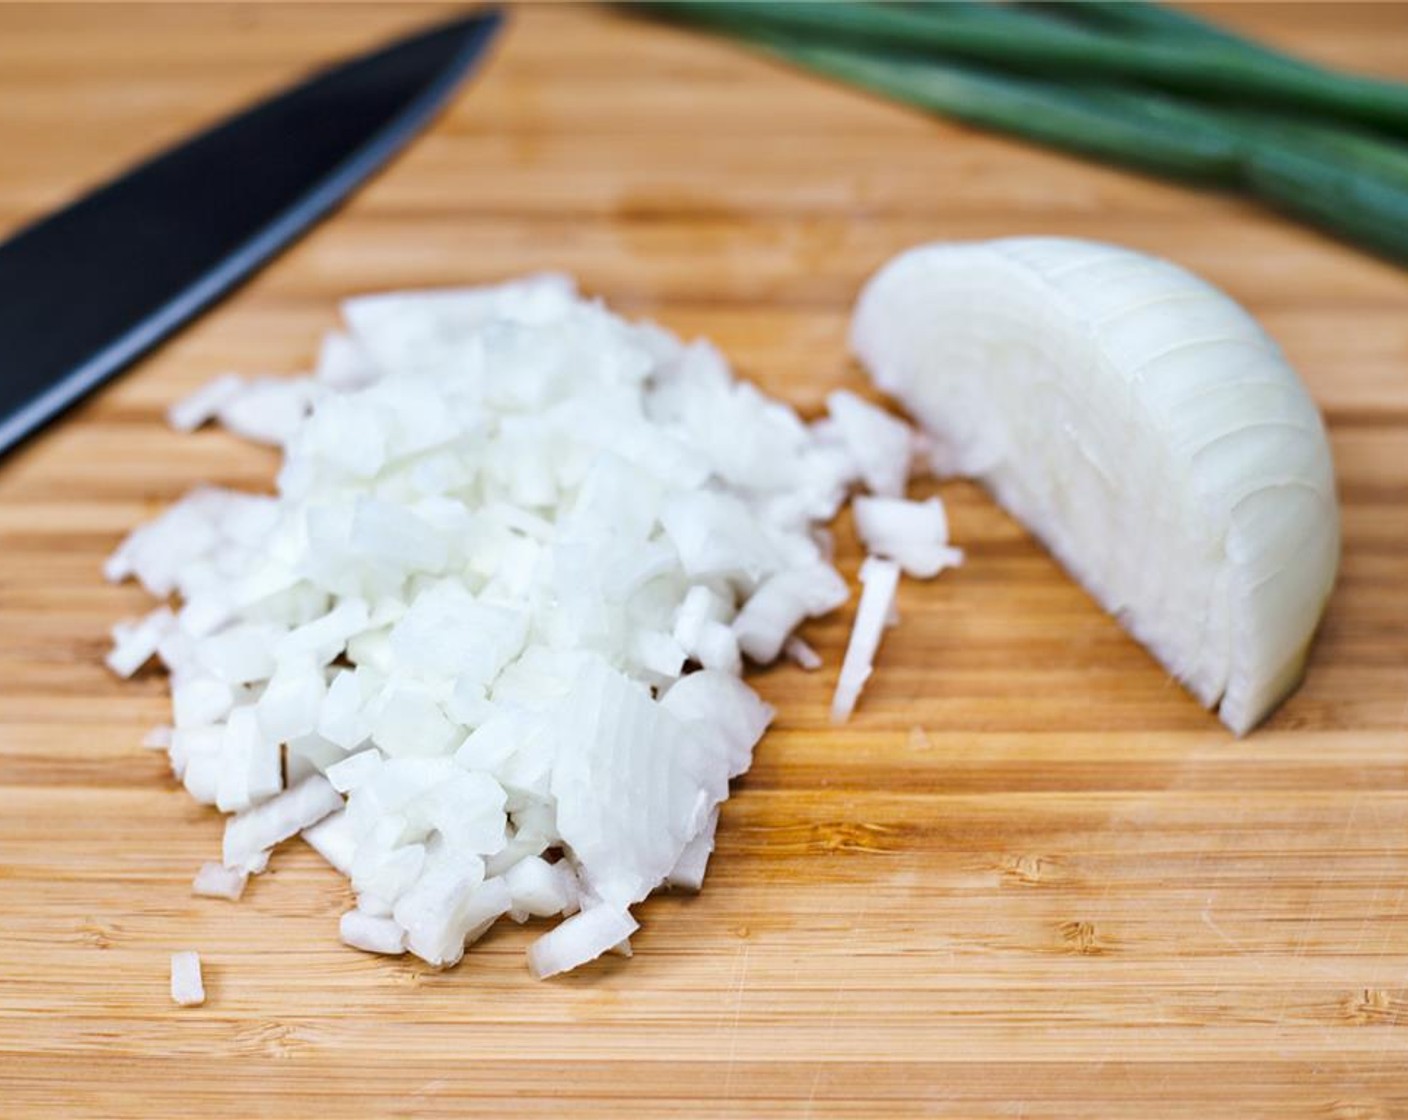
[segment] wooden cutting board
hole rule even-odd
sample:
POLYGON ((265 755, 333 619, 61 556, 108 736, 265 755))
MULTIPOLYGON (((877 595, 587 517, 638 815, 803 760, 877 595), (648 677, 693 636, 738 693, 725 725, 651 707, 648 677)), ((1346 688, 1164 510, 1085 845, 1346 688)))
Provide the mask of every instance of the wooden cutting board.
MULTIPOLYGON (((521 11, 490 68, 421 141, 326 226, 102 396, 0 466, 0 1113, 7 1117, 628 1116, 1390 1117, 1408 1101, 1408 274, 1230 198, 1179 189, 942 124, 752 59, 722 44, 601 10, 521 11), (190 897, 192 871, 219 848, 220 820, 181 793, 139 736, 164 717, 164 681, 153 671, 123 685, 100 666, 110 623, 145 607, 140 591, 103 585, 98 564, 125 531, 200 480, 263 489, 275 458, 215 432, 180 438, 163 430, 164 406, 219 371, 301 371, 344 296, 368 289, 488 281, 538 269, 565 269, 621 310, 716 339, 749 377, 808 411, 834 386, 862 384, 844 348, 848 307, 866 275, 897 250, 923 240, 1036 232, 1105 238, 1169 256, 1223 286, 1259 315, 1305 375, 1329 419, 1344 505, 1344 569, 1304 687, 1263 731, 1234 742, 973 486, 942 487, 969 564, 929 585, 908 584, 862 709, 843 731, 825 718, 851 610, 809 629, 828 666, 813 676, 782 668, 757 679, 781 715, 726 809, 706 892, 648 901, 632 961, 613 958, 557 982, 530 981, 522 957, 535 929, 496 929, 451 973, 362 955, 337 944, 348 889, 302 845, 289 845, 238 906, 190 897), (168 956, 189 947, 204 955, 209 1001, 179 1010, 167 998, 168 956)), ((0 225, 12 228, 142 153, 324 60, 431 18, 431 7, 0 7, 0 225)), ((1335 5, 1219 8, 1224 20, 1324 59, 1408 78, 1408 7, 1335 5)), ((857 549, 843 523, 841 565, 853 574, 857 549)))

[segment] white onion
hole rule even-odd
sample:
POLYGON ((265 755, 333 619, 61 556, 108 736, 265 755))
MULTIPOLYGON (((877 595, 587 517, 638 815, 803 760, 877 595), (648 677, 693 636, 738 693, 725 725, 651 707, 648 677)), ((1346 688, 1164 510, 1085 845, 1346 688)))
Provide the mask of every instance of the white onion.
POLYGON ((167 421, 174 430, 186 432, 193 431, 217 416, 222 408, 239 394, 245 385, 244 379, 234 374, 226 374, 206 383, 167 410, 167 421))
POLYGON ((717 350, 616 318, 555 276, 491 288, 365 297, 346 305, 349 332, 328 337, 314 379, 223 381, 174 410, 183 428, 217 415, 229 428, 284 449, 275 497, 201 488, 125 540, 104 570, 183 601, 117 633, 114 669, 129 674, 155 653, 172 673, 171 769, 197 800, 237 814, 226 825, 222 869, 201 872, 212 894, 265 869, 274 847, 298 832, 352 884, 358 903, 339 923, 348 945, 450 966, 495 919, 566 918, 529 952, 535 974, 552 975, 609 951, 629 953, 630 907, 663 886, 700 888, 729 781, 745 771, 774 712, 740 678, 744 654, 759 664, 787 655, 811 667, 820 659, 792 634, 802 620, 836 610, 848 596, 823 529, 856 485, 898 495, 908 474, 913 437, 900 422, 849 393, 832 394, 830 418, 811 425, 732 376, 717 350))
POLYGON ((722 752, 712 751, 689 727, 641 688, 596 659, 588 661, 561 707, 561 719, 553 731, 560 751, 550 785, 560 834, 574 854, 586 885, 598 898, 624 906, 638 902, 663 882, 686 845, 704 824, 702 813, 727 796, 728 759, 722 752))
POLYGON ((507 911, 512 903, 511 895, 501 879, 485 881, 483 862, 472 857, 458 864, 432 864, 411 888, 397 902, 393 911, 394 919, 407 933, 407 949, 429 963, 443 966, 455 963, 461 958, 470 935, 507 911))
POLYGON ((248 871, 262 870, 272 848, 341 807, 342 799, 321 775, 312 775, 295 787, 230 819, 225 829, 222 861, 226 867, 248 871))
POLYGON ((699 636, 690 652, 705 669, 718 671, 729 674, 739 674, 742 669, 741 651, 737 634, 728 626, 712 620, 706 620, 701 626, 699 636))
POLYGON ((167 607, 161 607, 136 623, 118 623, 113 629, 114 649, 107 655, 106 663, 113 672, 123 677, 130 677, 156 653, 161 639, 175 625, 175 617, 167 607))
POLYGON ((576 907, 579 892, 575 876, 565 862, 550 864, 535 854, 519 860, 502 877, 511 893, 513 908, 529 916, 550 917, 565 913, 576 907))
POLYGON ((223 898, 234 901, 239 899, 243 893, 247 880, 247 874, 241 871, 228 868, 218 862, 208 861, 201 866, 193 882, 192 890, 194 894, 201 896, 223 898))
POLYGON ((191 951, 183 951, 172 954, 170 965, 170 991, 172 1000, 180 1006, 199 1006, 205 1002, 205 993, 201 972, 201 963, 198 953, 191 951))
POLYGON ((394 919, 374 916, 359 910, 344 912, 340 919, 339 928, 341 940, 349 946, 369 952, 386 955, 400 955, 406 951, 406 932, 394 919))
POLYGON ((727 759, 728 777, 735 777, 748 769, 753 749, 775 714, 774 709, 760 699, 754 691, 737 678, 722 672, 706 670, 685 676, 667 692, 660 706, 717 745, 718 754, 727 759))
POLYGON ((261 729, 256 710, 247 706, 231 711, 225 725, 219 750, 220 764, 216 805, 223 812, 240 812, 282 790, 281 752, 278 738, 265 734, 261 729))
POLYGON ((783 653, 799 667, 809 672, 819 669, 823 663, 822 659, 813 647, 800 637, 794 635, 784 643, 783 653))
POLYGON ((705 624, 712 621, 722 623, 730 621, 735 613, 723 597, 704 584, 694 584, 689 589, 675 611, 672 637, 688 654, 697 649, 705 624))
POLYGON ((382 753, 373 748, 369 748, 340 760, 327 768, 325 774, 330 784, 340 793, 345 794, 370 780, 380 771, 383 761, 382 753))
POLYGON ((279 632, 272 626, 253 624, 233 625, 220 632, 204 637, 193 644, 192 654, 196 662, 217 679, 232 685, 247 684, 266 681, 272 676, 275 666, 273 647, 279 632))
POLYGON ((880 640, 894 606, 900 568, 895 562, 870 558, 862 565, 861 578, 863 589, 853 630, 849 640, 833 701, 831 714, 833 722, 843 722, 854 710, 861 691, 870 676, 880 640))
POLYGON ((229 684, 215 677, 194 674, 173 679, 171 688, 172 696, 173 722, 177 727, 186 728, 208 726, 225 718, 235 703, 235 691, 229 684))
POLYGON ((879 386, 899 398, 941 441, 946 466, 981 479, 1002 504, 1034 531, 1090 593, 1236 733, 1250 731, 1296 684, 1335 577, 1339 553, 1339 516, 1329 443, 1313 400, 1272 339, 1229 296, 1173 264, 1111 245, 1056 237, 920 246, 889 262, 868 284, 855 310, 851 342, 879 386))
POLYGON ((220 403, 216 411, 222 425, 231 431, 253 441, 276 445, 282 445, 297 432, 305 417, 312 398, 311 383, 272 378, 260 378, 240 386, 220 403))
POLYGON ((874 494, 893 497, 901 496, 909 474, 912 437, 908 426, 889 414, 844 389, 830 393, 827 399, 828 410, 846 450, 857 464, 866 487, 874 494))
POLYGON ((544 978, 578 967, 613 949, 638 929, 638 924, 626 909, 605 904, 596 904, 569 918, 531 945, 528 952, 529 968, 535 977, 544 978))
POLYGON ((936 498, 921 502, 890 498, 861 496, 852 505, 858 535, 869 553, 898 562, 906 574, 919 578, 931 578, 944 568, 961 565, 963 553, 948 546, 948 523, 942 503, 936 498))
POLYGON ((817 564, 809 567, 795 568, 769 577, 748 600, 733 622, 733 629, 742 651, 755 661, 768 664, 777 658, 787 638, 804 619, 828 613, 843 604, 850 594, 842 577, 829 565, 817 564))
POLYGON ((170 750, 173 738, 173 728, 165 725, 159 725, 150 729, 142 738, 141 744, 144 748, 156 750, 170 750))
POLYGON ((301 835, 331 866, 344 875, 350 877, 357 848, 358 837, 344 810, 337 810, 317 823, 304 829, 301 835))
POLYGON ((715 805, 706 824, 684 848, 667 878, 668 885, 690 891, 697 891, 701 889, 709 860, 714 848, 714 843, 719 814, 719 808, 715 805))

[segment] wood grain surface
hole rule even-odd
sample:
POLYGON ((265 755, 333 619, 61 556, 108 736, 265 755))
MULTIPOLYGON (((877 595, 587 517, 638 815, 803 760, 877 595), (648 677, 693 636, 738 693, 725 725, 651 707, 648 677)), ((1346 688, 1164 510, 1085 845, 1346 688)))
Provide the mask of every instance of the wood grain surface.
MULTIPOLYGON (((338 215, 221 307, 0 468, 0 1114, 6 1117, 623 1116, 1385 1117, 1408 1114, 1408 274, 1230 197, 1193 193, 931 120, 754 60, 723 44, 591 8, 520 10, 494 62, 429 133, 338 215), (1304 687, 1262 731, 1234 742, 973 486, 942 487, 969 565, 928 585, 906 585, 871 688, 844 731, 825 720, 850 609, 810 629, 828 667, 814 675, 779 669, 757 679, 781 715, 726 809, 706 892, 644 903, 634 960, 610 959, 557 982, 530 981, 522 954, 535 929, 498 929, 450 973, 361 955, 337 944, 345 884, 302 845, 289 845, 238 905, 190 897, 192 871, 219 848, 220 818, 192 803, 137 739, 166 711, 159 675, 119 684, 99 664, 109 624, 144 607, 140 591, 103 585, 98 564, 124 531, 200 480, 266 489, 275 459, 216 432, 181 438, 162 428, 164 406, 216 372, 302 370, 344 296, 364 290, 493 280, 535 269, 567 269, 620 309, 714 338, 762 386, 811 411, 831 387, 862 384, 843 345, 848 308, 862 280, 893 252, 919 241, 1036 232, 1098 237, 1167 255, 1227 288, 1280 339, 1328 415, 1344 503, 1344 569, 1304 687), (200 950, 210 999, 201 1009, 177 1009, 166 992, 169 953, 200 950)), ((0 227, 12 228, 131 160, 318 62, 432 18, 434 7, 0 6, 0 227)), ((1322 58, 1408 79, 1408 7, 1330 4, 1219 8, 1225 21, 1322 58)), ((842 565, 853 574, 857 550, 844 524, 842 565)))

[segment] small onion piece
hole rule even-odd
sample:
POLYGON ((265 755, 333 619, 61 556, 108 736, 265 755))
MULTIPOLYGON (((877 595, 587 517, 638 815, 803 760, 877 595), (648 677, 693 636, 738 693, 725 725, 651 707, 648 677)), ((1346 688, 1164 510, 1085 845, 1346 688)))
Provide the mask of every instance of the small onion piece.
POLYGON ((242 896, 248 877, 245 872, 229 868, 218 862, 208 861, 201 866, 193 882, 192 890, 195 895, 220 898, 236 901, 242 896))
POLYGON ((169 751, 172 744, 173 734, 173 728, 167 725, 159 725, 151 728, 142 738, 141 744, 144 748, 152 750, 165 750, 169 751))
POLYGON ((869 554, 898 562, 906 574, 921 579, 932 578, 944 568, 956 566, 962 562, 962 552, 948 546, 948 526, 943 504, 936 498, 917 502, 894 498, 858 497, 852 505, 858 534, 869 554))
POLYGON ((766 664, 776 660, 786 640, 804 619, 828 613, 843 604, 849 596, 849 590, 840 575, 827 564, 818 564, 805 568, 797 568, 774 576, 765 581, 749 599, 734 621, 733 628, 741 650, 755 661, 766 664))
POLYGON ((227 868, 251 871, 262 870, 273 847, 314 824, 342 807, 342 798, 324 777, 314 774, 288 791, 232 818, 226 826, 223 845, 223 863, 227 868))
POLYGON ((865 484, 874 494, 893 497, 901 496, 909 474, 912 439, 909 427, 895 417, 846 390, 837 390, 827 397, 828 410, 846 448, 858 465, 865 484))
POLYGON ((206 998, 199 954, 194 951, 181 951, 171 955, 170 966, 170 991, 173 1002, 183 1007, 199 1006, 204 1003, 206 998))
POLYGON ((531 945, 528 951, 529 970, 535 978, 543 979, 575 968, 602 955, 628 939, 640 926, 626 909, 605 904, 598 904, 585 909, 563 922, 531 945))
POLYGON ((577 903, 575 877, 565 872, 564 865, 549 863, 537 856, 531 856, 521 860, 505 873, 504 880, 511 893, 513 909, 530 916, 549 917, 564 913, 577 903))
POLYGON ((696 892, 701 889, 710 857, 713 851, 719 813, 717 805, 713 810, 708 821, 700 831, 684 848, 679 859, 667 878, 668 886, 696 892))
POLYGON ((162 637, 174 626, 175 618, 169 608, 162 607, 135 623, 120 623, 113 628, 114 648, 107 656, 106 663, 113 672, 122 677, 131 677, 156 653, 162 637))
POLYGON ((831 716, 834 723, 844 722, 854 710, 862 689, 872 673, 875 656, 888 619, 894 606, 900 571, 899 565, 892 561, 868 558, 862 566, 861 577, 863 589, 832 704, 831 716))
POLYGON ((301 834, 304 840, 336 870, 350 877, 358 841, 358 837, 343 809, 330 814, 317 823, 304 829, 301 834))
POLYGON ((406 932, 394 919, 377 917, 356 909, 346 912, 340 917, 339 930, 341 940, 349 946, 368 952, 385 955, 402 955, 406 950, 406 932))
POLYGON ((794 635, 784 644, 783 651, 786 656, 798 666, 804 670, 810 672, 821 668, 823 660, 813 647, 800 637, 794 635))
POLYGON ((169 424, 175 431, 192 432, 217 416, 224 407, 236 397, 245 387, 244 379, 234 374, 226 374, 204 384, 168 409, 167 418, 169 424))

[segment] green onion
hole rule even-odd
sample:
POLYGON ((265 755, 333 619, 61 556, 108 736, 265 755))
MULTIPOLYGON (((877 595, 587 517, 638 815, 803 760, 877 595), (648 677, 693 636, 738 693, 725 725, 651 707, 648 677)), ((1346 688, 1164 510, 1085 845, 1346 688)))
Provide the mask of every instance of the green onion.
POLYGON ((1144 0, 1079 0, 1063 3, 1033 3, 1029 0, 1019 0, 1025 6, 1030 3, 1033 10, 1043 14, 1069 20, 1077 24, 1127 37, 1154 38, 1164 42, 1175 41, 1191 46, 1215 45, 1234 48, 1288 64, 1306 68, 1309 64, 1263 46, 1189 14, 1144 0))
POLYGON ((1236 179, 1239 186, 1274 207, 1401 262, 1408 262, 1408 152, 1375 136, 1345 130, 1335 124, 1299 121, 1264 112, 1215 110, 1168 97, 1112 88, 1086 91, 1091 101, 1117 113, 1137 112, 1160 118, 1167 127, 1188 129, 1209 137, 1215 135, 1238 148, 1236 179))
POLYGON ((1122 37, 1073 26, 1012 6, 959 0, 913 5, 761 0, 723 5, 705 0, 680 0, 676 3, 643 5, 674 17, 708 23, 723 17, 736 27, 745 21, 763 30, 836 42, 843 46, 866 45, 915 52, 934 52, 1055 75, 1073 75, 1083 81, 1117 78, 1202 94, 1217 93, 1330 113, 1371 124, 1408 132, 1408 88, 1393 83, 1331 72, 1216 38, 1190 42, 1186 35, 1160 40, 1122 37))
POLYGON ((1084 91, 1041 80, 1012 77, 958 64, 882 56, 830 46, 804 45, 783 39, 758 36, 753 40, 769 52, 822 73, 900 101, 971 123, 1012 133, 1047 144, 1157 174, 1203 182, 1235 182, 1240 148, 1236 136, 1193 132, 1162 119, 1155 112, 1141 113, 1134 105, 1118 114, 1084 91))
POLYGON ((1408 149, 1378 135, 1346 128, 1334 121, 1287 117, 1280 114, 1251 110, 1241 110, 1218 106, 1217 118, 1224 127, 1238 131, 1244 136, 1257 138, 1264 145, 1289 147, 1368 176, 1380 178, 1408 188, 1408 149))
MULTIPOLYGON (((1316 225, 1408 263, 1408 151, 1373 133, 1351 129, 1329 119, 1288 117, 1272 112, 1195 101, 1156 90, 1094 78, 1059 82, 987 68, 941 55, 893 51, 863 36, 864 47, 841 45, 830 30, 824 35, 798 34, 800 25, 755 17, 772 6, 755 4, 687 5, 669 5, 668 12, 729 34, 786 61, 921 108, 1060 148, 1168 177, 1243 190, 1316 225)), ((857 5, 832 5, 848 20, 858 21, 857 5)), ((815 5, 788 5, 814 13, 815 5)), ((972 8, 957 18, 972 19, 972 8)))

